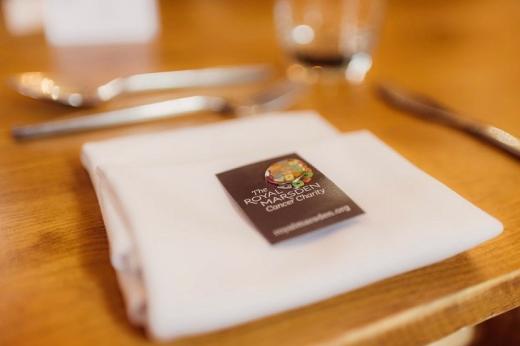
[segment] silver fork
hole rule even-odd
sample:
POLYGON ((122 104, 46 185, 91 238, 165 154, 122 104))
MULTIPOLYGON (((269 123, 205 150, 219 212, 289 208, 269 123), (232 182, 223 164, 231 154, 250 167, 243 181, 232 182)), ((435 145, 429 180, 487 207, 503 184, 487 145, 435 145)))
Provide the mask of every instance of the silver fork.
POLYGON ((288 81, 284 81, 276 84, 239 102, 235 102, 227 98, 212 96, 195 96, 185 97, 106 112, 70 117, 63 119, 16 127, 12 127, 12 135, 18 139, 27 139, 92 130, 169 118, 196 112, 207 111, 219 113, 227 113, 237 116, 243 116, 282 109, 291 105, 304 89, 303 85, 288 81))

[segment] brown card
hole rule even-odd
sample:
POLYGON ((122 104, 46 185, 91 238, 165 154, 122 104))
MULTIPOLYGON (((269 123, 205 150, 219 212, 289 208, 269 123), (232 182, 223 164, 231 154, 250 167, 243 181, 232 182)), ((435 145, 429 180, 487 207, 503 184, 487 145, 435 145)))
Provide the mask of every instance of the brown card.
POLYGON ((264 237, 271 243, 275 243, 343 221, 363 213, 360 207, 355 204, 344 192, 315 167, 295 153, 290 154, 251 164, 217 174, 217 177, 234 200, 264 237))

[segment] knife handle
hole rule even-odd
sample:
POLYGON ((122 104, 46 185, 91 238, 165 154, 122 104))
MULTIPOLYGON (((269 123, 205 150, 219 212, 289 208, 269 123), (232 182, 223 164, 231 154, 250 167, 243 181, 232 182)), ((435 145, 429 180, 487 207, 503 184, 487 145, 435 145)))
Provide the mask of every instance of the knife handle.
POLYGON ((444 123, 449 126, 460 129, 505 151, 519 159, 520 159, 520 139, 502 129, 479 121, 464 117, 445 107, 438 104, 428 109, 428 113, 438 121, 444 123))
POLYGON ((499 128, 489 125, 479 125, 467 130, 482 139, 506 151, 520 160, 520 140, 516 137, 505 131, 499 128))
POLYGON ((221 111, 226 109, 227 101, 219 97, 197 96, 191 96, 164 101, 106 112, 78 116, 57 120, 16 127, 12 128, 12 135, 17 139, 28 139, 63 134, 106 128, 122 125, 137 123, 174 117, 195 112, 206 111, 221 111))

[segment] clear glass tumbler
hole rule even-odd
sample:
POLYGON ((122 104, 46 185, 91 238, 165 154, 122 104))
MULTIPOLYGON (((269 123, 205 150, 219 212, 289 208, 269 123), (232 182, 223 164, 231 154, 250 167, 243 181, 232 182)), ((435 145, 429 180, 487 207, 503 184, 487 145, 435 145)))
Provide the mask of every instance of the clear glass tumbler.
POLYGON ((318 67, 343 71, 347 80, 354 83, 361 83, 372 66, 372 50, 375 44, 383 14, 384 0, 277 0, 275 4, 275 22, 282 47, 298 64, 308 67, 318 67))

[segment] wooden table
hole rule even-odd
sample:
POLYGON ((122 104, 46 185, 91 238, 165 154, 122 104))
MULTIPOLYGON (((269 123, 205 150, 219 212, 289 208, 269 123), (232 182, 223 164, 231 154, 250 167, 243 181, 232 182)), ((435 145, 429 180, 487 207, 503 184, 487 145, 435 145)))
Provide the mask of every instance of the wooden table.
MULTIPOLYGON (((356 87, 335 83, 316 86, 308 97, 295 107, 316 109, 342 131, 368 128, 415 164, 503 222, 506 228, 502 235, 472 250, 437 264, 407 273, 313 305, 212 334, 178 340, 175 345, 233 344, 238 345, 364 344, 413 345, 437 339, 461 327, 479 322, 520 305, 520 166, 518 161, 461 133, 424 122, 387 108, 372 94, 371 80, 388 79, 432 95, 475 117, 520 134, 520 1, 511 0, 414 1, 389 1, 386 19, 370 80, 366 84, 356 87)), ((0 345, 114 345, 148 345, 143 331, 130 326, 109 259, 106 235, 94 192, 87 175, 80 165, 79 152, 82 143, 118 135, 218 121, 220 116, 210 114, 88 134, 23 143, 14 142, 8 134, 11 125, 55 118, 69 111, 63 107, 36 102, 17 95, 2 84, 0 91, 0 345)), ((127 47, 93 50, 49 49, 41 36, 11 37, 2 26, 0 33, 0 80, 15 72, 40 70, 100 80, 122 70, 156 70, 244 63, 267 62, 283 67, 284 57, 277 47, 272 20, 272 3, 257 1, 186 1, 162 2, 163 31, 159 40, 147 47, 127 47)), ((107 107, 141 102, 145 99, 172 96, 168 94, 120 99, 107 107)), ((234 95, 244 91, 230 88, 224 91, 234 95)))

